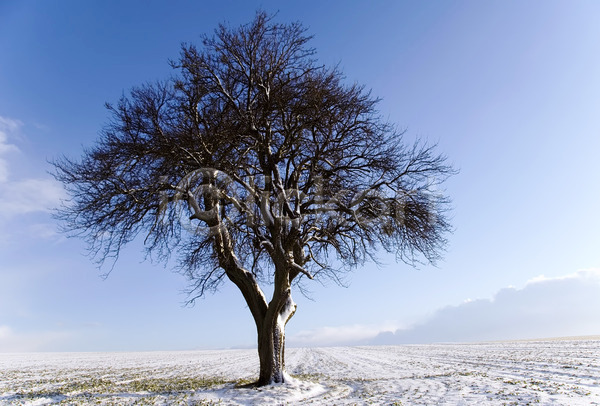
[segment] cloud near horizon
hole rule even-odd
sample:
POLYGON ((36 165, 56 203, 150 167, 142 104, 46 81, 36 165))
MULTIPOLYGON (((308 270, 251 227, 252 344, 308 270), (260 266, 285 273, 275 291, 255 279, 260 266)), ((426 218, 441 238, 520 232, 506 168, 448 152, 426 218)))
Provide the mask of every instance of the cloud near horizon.
POLYGON ((435 312, 429 319, 410 328, 380 333, 369 344, 420 344, 440 342, 466 342, 575 336, 600 334, 600 269, 587 269, 566 276, 553 278, 539 277, 532 279, 521 290, 511 287, 502 289, 491 299, 480 299, 466 302, 457 306, 447 306, 435 312))
POLYGON ((16 330, 7 325, 0 325, 0 353, 30 352, 45 351, 55 351, 65 347, 73 337, 73 333, 65 331, 45 331, 25 332, 16 330))
POLYGON ((287 345, 295 347, 307 347, 349 345, 356 345, 365 344, 382 331, 399 328, 397 323, 385 322, 385 323, 369 325, 358 324, 337 326, 333 327, 327 326, 308 330, 304 330, 292 335, 287 336, 287 345))

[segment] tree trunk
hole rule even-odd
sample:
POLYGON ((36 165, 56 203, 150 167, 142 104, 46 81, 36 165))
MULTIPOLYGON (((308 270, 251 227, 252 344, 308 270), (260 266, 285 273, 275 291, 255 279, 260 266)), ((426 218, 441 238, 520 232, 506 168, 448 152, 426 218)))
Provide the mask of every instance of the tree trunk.
POLYGON ((276 324, 270 326, 266 324, 258 335, 258 349, 260 364, 260 371, 257 385, 262 386, 274 383, 281 383, 285 382, 284 348, 285 336, 284 328, 276 324))
POLYGON ((262 386, 277 383, 284 383, 288 378, 285 369, 285 364, 284 360, 285 352, 285 326, 296 310, 296 305, 292 300, 289 288, 281 297, 273 299, 269 305, 264 321, 261 326, 257 326, 258 330, 258 349, 260 364, 260 371, 257 386, 262 386))

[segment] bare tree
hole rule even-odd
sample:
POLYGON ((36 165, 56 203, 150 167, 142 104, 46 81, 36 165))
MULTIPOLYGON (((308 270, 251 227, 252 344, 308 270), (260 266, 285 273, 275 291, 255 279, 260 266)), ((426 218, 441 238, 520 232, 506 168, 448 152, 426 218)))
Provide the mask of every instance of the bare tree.
POLYGON ((285 381, 284 356, 284 327, 296 311, 291 289, 303 278, 330 277, 375 258, 378 249, 396 253, 398 259, 414 265, 415 261, 434 261, 442 251, 449 225, 445 216, 448 200, 437 188, 454 171, 432 147, 419 142, 407 146, 400 131, 380 118, 376 108, 378 102, 363 86, 344 84, 341 71, 317 65, 304 28, 299 23, 277 24, 261 11, 251 23, 235 28, 221 24, 212 37, 204 36, 202 48, 183 44, 179 60, 171 63, 176 72, 171 79, 135 88, 115 106, 107 105, 113 118, 103 129, 100 141, 77 161, 64 157, 54 162, 57 178, 65 184, 71 198, 57 214, 68 231, 87 240, 96 259, 117 258, 121 248, 142 233, 151 257, 166 261, 176 252, 180 267, 190 280, 190 302, 217 289, 224 280, 232 281, 243 294, 257 327, 260 370, 258 385, 285 381), (273 283, 273 295, 268 301, 259 285, 273 283))

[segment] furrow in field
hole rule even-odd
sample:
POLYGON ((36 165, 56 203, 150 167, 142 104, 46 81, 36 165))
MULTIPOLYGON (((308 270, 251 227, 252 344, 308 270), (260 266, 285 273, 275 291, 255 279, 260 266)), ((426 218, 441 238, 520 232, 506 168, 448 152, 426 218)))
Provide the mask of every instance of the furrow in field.
POLYGON ((288 350, 286 362, 288 372, 297 378, 295 382, 261 388, 244 388, 239 385, 256 379, 258 371, 258 357, 255 350, 131 353, 43 354, 4 354, 0 356, 0 404, 15 405, 82 404, 202 404, 249 405, 314 404, 361 405, 365 404, 460 405, 544 404, 553 405, 600 405, 600 341, 521 342, 503 343, 424 345, 376 347, 302 348, 288 350))

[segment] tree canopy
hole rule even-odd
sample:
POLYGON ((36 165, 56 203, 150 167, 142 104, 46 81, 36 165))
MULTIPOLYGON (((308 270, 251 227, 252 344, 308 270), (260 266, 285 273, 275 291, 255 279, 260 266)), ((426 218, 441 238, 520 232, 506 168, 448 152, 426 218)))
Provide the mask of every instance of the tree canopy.
POLYGON ((190 280, 190 301, 217 289, 226 279, 237 285, 244 296, 257 325, 261 363, 260 383, 284 381, 283 358, 283 327, 297 308, 291 298, 292 284, 303 278, 336 277, 342 268, 350 269, 376 257, 379 249, 394 253, 402 262, 435 261, 443 249, 450 226, 447 219, 448 199, 438 188, 454 171, 430 144, 405 142, 404 133, 383 119, 377 109, 379 100, 359 84, 347 84, 341 71, 317 64, 315 50, 308 45, 310 37, 300 23, 280 24, 261 11, 251 23, 234 28, 221 24, 212 36, 203 36, 202 47, 183 43, 171 78, 135 87, 115 105, 107 104, 112 120, 102 129, 100 141, 76 160, 64 157, 55 161, 56 177, 64 183, 71 197, 58 214, 67 230, 86 239, 98 260, 117 257, 122 246, 142 235, 149 255, 159 260, 167 260, 175 253, 180 269, 190 280), (273 297, 268 302, 259 284, 266 282, 274 285, 273 297), (265 367, 260 345, 269 347, 273 366, 265 367))

